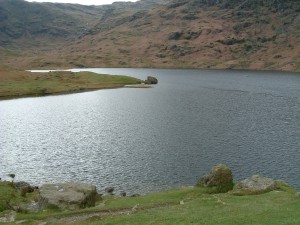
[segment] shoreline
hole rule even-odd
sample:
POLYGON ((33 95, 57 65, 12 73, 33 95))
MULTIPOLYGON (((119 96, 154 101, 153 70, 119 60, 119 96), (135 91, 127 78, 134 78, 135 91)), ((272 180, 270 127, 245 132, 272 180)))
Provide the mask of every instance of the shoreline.
POLYGON ((77 70, 81 70, 96 69, 100 68, 101 69, 149 69, 170 70, 194 70, 213 71, 222 71, 243 72, 252 72, 273 73, 286 73, 299 74, 300 76, 300 70, 296 71, 292 70, 283 70, 263 69, 250 69, 244 68, 246 69, 240 68, 213 68, 185 67, 136 67, 126 67, 110 66, 106 67, 98 66, 95 66, 91 67, 84 67, 80 68, 60 67, 61 68, 55 67, 47 69, 43 68, 36 68, 28 70, 23 70, 26 71, 70 71, 74 69, 77 70))
POLYGON ((22 95, 18 96, 18 95, 13 96, 9 96, 5 97, 0 96, 0 101, 11 100, 15 100, 25 98, 30 98, 47 97, 54 96, 67 95, 79 93, 91 92, 100 90, 104 90, 115 89, 124 88, 125 86, 125 85, 122 86, 108 87, 100 88, 96 88, 79 90, 60 92, 56 92, 44 94, 38 94, 26 95, 22 95))
POLYGON ((15 72, 0 72, 0 78, 1 82, 0 91, 0 100, 7 100, 32 97, 38 97, 56 95, 61 95, 85 92, 94 91, 105 89, 111 89, 122 88, 126 85, 142 84, 142 80, 133 77, 116 75, 98 74, 90 72, 80 72, 76 73, 68 71, 60 71, 44 73, 39 73, 23 72, 19 71, 15 72))
MULTIPOLYGON (((227 192, 218 192, 215 188, 195 186, 183 187, 156 192, 144 195, 138 195, 126 196, 126 193, 122 195, 113 195, 108 188, 105 195, 97 194, 95 205, 87 208, 61 209, 53 207, 31 212, 24 209, 0 211, 0 222, 9 222, 13 224, 27 223, 36 225, 41 224, 59 224, 63 223, 84 225, 93 222, 93 224, 131 224, 135 225, 142 224, 200 224, 234 225, 238 220, 241 224, 247 224, 251 222, 259 225, 270 224, 298 224, 300 221, 300 215, 298 212, 300 205, 300 190, 291 187, 283 181, 278 181, 277 189, 260 192, 254 192, 235 190, 227 192)), ((28 201, 39 199, 38 193, 43 192, 40 187, 32 192, 24 195, 28 201)), ((11 188, 9 181, 0 181, 0 192, 3 191, 3 187, 6 183, 8 188, 11 188)), ((37 204, 31 205, 28 209, 33 209, 37 204)), ((14 190, 15 196, 19 195, 18 191, 14 190)), ((51 184, 56 186, 63 184, 51 184)), ((20 205, 24 208, 24 202, 20 205)), ((76 189, 80 186, 78 182, 76 189)), ((22 196, 22 203, 25 199, 22 196)))

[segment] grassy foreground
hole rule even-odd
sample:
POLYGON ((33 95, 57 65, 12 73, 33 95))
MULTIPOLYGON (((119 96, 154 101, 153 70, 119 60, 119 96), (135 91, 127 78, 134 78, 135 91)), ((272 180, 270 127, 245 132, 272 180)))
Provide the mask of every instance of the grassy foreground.
POLYGON ((35 96, 51 94, 56 94, 73 92, 77 92, 89 90, 113 88, 123 87, 124 85, 141 83, 141 80, 135 78, 124 76, 101 75, 89 72, 79 72, 81 73, 65 72, 61 71, 57 72, 40 73, 22 72, 18 71, 14 72, 0 72, 0 98, 5 98, 29 96, 35 96))
MULTIPOLYGON (((183 225, 187 224, 208 225, 251 225, 266 225, 270 224, 275 225, 300 225, 300 197, 296 195, 296 190, 284 184, 280 184, 280 190, 258 195, 243 195, 232 192, 219 194, 214 194, 208 189, 196 187, 194 188, 184 188, 156 193, 144 196, 136 197, 126 197, 104 196, 103 199, 98 201, 95 207, 76 211, 59 211, 55 209, 48 209, 40 212, 32 213, 17 213, 16 220, 13 224, 19 223, 26 224, 108 224, 112 225, 117 224, 139 225, 148 224, 163 225, 167 224, 172 225, 177 224, 183 225)), ((8 190, 12 191, 6 183, 2 182, 0 186, 0 207, 4 205, 3 197, 8 190)), ((30 194, 26 197, 22 197, 15 191, 11 202, 21 202, 34 196, 30 194)))

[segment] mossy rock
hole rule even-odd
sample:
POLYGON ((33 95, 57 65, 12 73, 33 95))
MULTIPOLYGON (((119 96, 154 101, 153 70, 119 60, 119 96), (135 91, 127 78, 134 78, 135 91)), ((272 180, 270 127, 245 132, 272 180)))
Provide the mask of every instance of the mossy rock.
POLYGON ((209 187, 216 193, 225 193, 233 189, 234 184, 233 183, 233 176, 231 171, 227 166, 223 164, 220 164, 213 167, 208 175, 204 176, 197 182, 196 186, 205 187, 209 187))
POLYGON ((146 81, 145 79, 145 84, 157 84, 158 82, 157 78, 156 78, 152 76, 148 76, 147 79, 146 81))

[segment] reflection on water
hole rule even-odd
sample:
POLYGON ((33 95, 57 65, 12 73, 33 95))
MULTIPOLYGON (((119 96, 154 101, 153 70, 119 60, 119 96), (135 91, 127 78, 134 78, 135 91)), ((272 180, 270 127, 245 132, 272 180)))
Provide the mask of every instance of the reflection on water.
POLYGON ((67 95, 42 97, 0 101, 0 178, 9 173, 16 173, 17 180, 29 181, 37 185, 47 182, 59 182, 72 180, 96 184, 99 190, 111 185, 118 191, 124 190, 129 193, 145 193, 185 185, 192 185, 214 165, 221 162, 230 165, 237 180, 256 174, 260 174, 276 179, 283 179, 294 186, 300 188, 300 78, 299 74, 192 70, 110 69, 92 69, 101 73, 130 75, 144 79, 149 75, 155 75, 159 80, 159 84, 152 89, 121 89, 105 90, 67 95))

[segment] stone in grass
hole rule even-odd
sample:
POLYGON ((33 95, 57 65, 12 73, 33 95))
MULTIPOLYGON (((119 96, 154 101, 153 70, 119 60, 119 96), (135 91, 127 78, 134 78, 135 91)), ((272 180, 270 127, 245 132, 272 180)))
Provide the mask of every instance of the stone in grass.
POLYGON ((269 178, 263 177, 259 175, 255 175, 251 177, 246 179, 239 182, 235 185, 234 190, 240 190, 245 191, 250 194, 255 194, 264 193, 278 189, 279 187, 276 181, 273 180, 269 178))
POLYGON ((39 207, 40 209, 52 206, 56 207, 63 210, 67 209, 74 210, 82 208, 95 206, 96 197, 97 195, 96 186, 88 184, 80 183, 68 182, 70 183, 50 184, 45 184, 40 188, 40 192, 39 207))
POLYGON ((120 192, 120 196, 122 197, 126 197, 126 195, 127 195, 125 191, 121 191, 123 192, 120 192))
POLYGON ((140 197, 142 195, 138 194, 134 194, 129 197, 140 197))
POLYGON ((0 223, 10 223, 15 221, 15 218, 17 213, 14 211, 8 211, 1 217, 0 218, 0 223))
POLYGON ((196 186, 205 187, 213 187, 217 193, 224 193, 229 191, 233 189, 233 177, 232 172, 227 166, 223 164, 220 164, 213 167, 208 175, 203 176, 197 183, 196 186))

